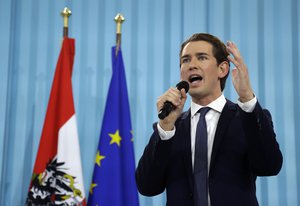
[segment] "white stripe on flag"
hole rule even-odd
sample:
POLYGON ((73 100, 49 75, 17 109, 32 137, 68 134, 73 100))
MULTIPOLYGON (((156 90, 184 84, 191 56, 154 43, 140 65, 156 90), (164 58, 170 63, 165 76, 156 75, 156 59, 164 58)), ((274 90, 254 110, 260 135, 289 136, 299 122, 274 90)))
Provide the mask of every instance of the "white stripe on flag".
POLYGON ((58 162, 62 162, 66 163, 62 166, 66 169, 66 174, 70 175, 70 180, 71 184, 73 183, 72 181, 74 180, 74 185, 73 185, 77 190, 81 192, 81 195, 76 196, 76 201, 81 202, 85 199, 85 194, 83 181, 80 151, 78 136, 77 124, 75 114, 59 129, 58 144, 57 158, 58 162), (71 176, 76 177, 75 180, 71 178, 71 176))

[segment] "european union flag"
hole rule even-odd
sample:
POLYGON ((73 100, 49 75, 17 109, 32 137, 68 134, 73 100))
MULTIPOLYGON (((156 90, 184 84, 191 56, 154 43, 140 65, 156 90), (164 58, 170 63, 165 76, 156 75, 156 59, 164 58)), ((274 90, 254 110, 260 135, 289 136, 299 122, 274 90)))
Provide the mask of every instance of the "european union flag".
POLYGON ((88 206, 138 206, 138 196, 135 179, 135 167, 132 132, 129 105, 125 73, 121 49, 118 50, 118 54, 116 56, 116 47, 112 47, 112 60, 113 72, 108 94, 100 138, 95 160, 95 164, 92 183, 91 182, 88 201, 88 206))

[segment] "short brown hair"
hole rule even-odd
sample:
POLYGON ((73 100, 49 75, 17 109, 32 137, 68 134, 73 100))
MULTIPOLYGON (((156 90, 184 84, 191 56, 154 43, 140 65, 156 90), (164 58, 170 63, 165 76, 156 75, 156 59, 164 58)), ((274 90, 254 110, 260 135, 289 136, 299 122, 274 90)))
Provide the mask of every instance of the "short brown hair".
MULTIPOLYGON (((213 47, 213 54, 217 61, 217 63, 218 65, 224 61, 228 62, 229 67, 230 65, 230 63, 227 57, 229 54, 226 49, 226 47, 224 43, 218 38, 210 34, 204 33, 196 33, 182 43, 180 53, 180 57, 181 57, 183 49, 189 42, 198 41, 204 41, 210 43, 213 47)), ((226 81, 229 74, 229 72, 228 71, 227 75, 220 80, 221 91, 223 91, 225 87, 226 81)), ((180 65, 181 67, 181 62, 180 65)))

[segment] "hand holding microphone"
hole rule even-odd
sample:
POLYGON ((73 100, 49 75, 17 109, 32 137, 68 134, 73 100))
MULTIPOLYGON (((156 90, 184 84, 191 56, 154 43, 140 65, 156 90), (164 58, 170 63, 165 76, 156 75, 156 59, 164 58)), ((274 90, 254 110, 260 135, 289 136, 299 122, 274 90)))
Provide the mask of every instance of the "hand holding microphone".
MULTIPOLYGON (((162 120, 169 115, 172 111, 176 109, 176 105, 175 107, 170 101, 166 101, 163 106, 160 110, 158 114, 158 117, 162 120)), ((184 89, 186 93, 187 93, 189 89, 189 85, 188 82, 184 81, 179 82, 176 86, 176 87, 180 92, 182 88, 183 89, 184 89)))

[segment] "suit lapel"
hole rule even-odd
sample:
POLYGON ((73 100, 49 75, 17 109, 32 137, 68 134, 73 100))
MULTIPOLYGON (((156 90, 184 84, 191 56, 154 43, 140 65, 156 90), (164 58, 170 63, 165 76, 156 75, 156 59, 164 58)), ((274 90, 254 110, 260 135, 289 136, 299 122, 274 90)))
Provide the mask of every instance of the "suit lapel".
POLYGON ((191 144, 191 131, 190 133, 191 127, 191 113, 190 109, 182 115, 182 122, 184 130, 183 131, 183 135, 185 138, 183 142, 184 146, 184 150, 188 152, 185 153, 184 160, 184 165, 187 175, 190 188, 191 191, 193 191, 193 172, 192 163, 191 144))
POLYGON ((237 109, 235 104, 228 100, 227 101, 221 113, 221 115, 219 119, 215 135, 212 152, 210 166, 210 172, 213 168, 215 159, 225 133, 232 119, 236 113, 236 111, 237 109))

